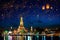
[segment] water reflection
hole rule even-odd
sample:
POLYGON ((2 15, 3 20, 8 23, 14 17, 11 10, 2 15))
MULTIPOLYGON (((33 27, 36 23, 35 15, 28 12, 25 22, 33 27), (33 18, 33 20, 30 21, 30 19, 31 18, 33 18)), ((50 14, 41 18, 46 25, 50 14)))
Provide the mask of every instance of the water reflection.
POLYGON ((30 36, 28 36, 28 40, 32 40, 32 37, 30 36))
POLYGON ((59 36, 59 40, 60 40, 60 34, 59 36))
POLYGON ((42 35, 42 40, 44 40, 44 37, 42 35))
MULTIPOLYGON (((44 34, 43 36, 36 35, 36 36, 24 36, 24 39, 23 40, 60 40, 60 36, 45 36, 44 34)), ((10 39, 11 37, 13 37, 13 36, 4 36, 4 40, 13 40, 13 38, 12 39, 10 39), (10 37, 10 38, 9 38, 10 37)), ((14 40, 20 40, 20 36, 17 36, 17 38, 15 37, 15 39, 14 40)))
POLYGON ((51 40, 53 40, 53 35, 51 35, 51 40))
POLYGON ((51 40, 53 40, 53 36, 51 36, 51 40))

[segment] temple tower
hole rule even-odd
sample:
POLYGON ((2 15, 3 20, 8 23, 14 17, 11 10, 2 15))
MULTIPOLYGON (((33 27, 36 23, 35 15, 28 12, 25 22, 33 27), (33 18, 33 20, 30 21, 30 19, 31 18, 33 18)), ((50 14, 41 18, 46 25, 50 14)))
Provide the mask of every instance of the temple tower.
POLYGON ((20 24, 18 28, 18 32, 22 32, 20 31, 25 30, 23 21, 23 17, 20 17, 20 24))

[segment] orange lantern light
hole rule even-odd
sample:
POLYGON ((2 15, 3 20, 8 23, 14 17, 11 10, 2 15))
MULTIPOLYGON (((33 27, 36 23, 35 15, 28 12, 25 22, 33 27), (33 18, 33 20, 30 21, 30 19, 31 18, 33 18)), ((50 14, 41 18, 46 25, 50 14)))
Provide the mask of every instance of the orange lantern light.
POLYGON ((46 9, 49 9, 50 7, 50 5, 48 4, 46 4, 46 9))
POLYGON ((45 10, 45 6, 42 6, 42 10, 45 10))

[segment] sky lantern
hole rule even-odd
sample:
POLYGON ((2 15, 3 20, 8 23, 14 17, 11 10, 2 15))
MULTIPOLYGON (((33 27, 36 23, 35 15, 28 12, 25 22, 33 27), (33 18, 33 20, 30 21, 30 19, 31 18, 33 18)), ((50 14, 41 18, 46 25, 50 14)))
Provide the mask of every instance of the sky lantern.
POLYGON ((49 9, 50 7, 50 5, 48 4, 46 4, 46 9, 49 9))
POLYGON ((42 10, 45 10, 45 6, 42 6, 42 10))
POLYGON ((50 7, 50 9, 53 9, 53 7, 50 7))

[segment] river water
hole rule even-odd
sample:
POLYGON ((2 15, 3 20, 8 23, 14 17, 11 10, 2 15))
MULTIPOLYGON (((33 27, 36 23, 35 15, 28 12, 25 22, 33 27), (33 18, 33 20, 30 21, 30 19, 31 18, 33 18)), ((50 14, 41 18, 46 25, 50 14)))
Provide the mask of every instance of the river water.
MULTIPOLYGON (((60 36, 27 36, 23 39, 26 40, 60 40, 60 36)), ((4 37, 0 37, 0 40, 4 40, 4 37)), ((6 39, 5 38, 5 40, 6 40, 6 39)), ((16 40, 17 40, 17 39, 16 38, 16 40)))

